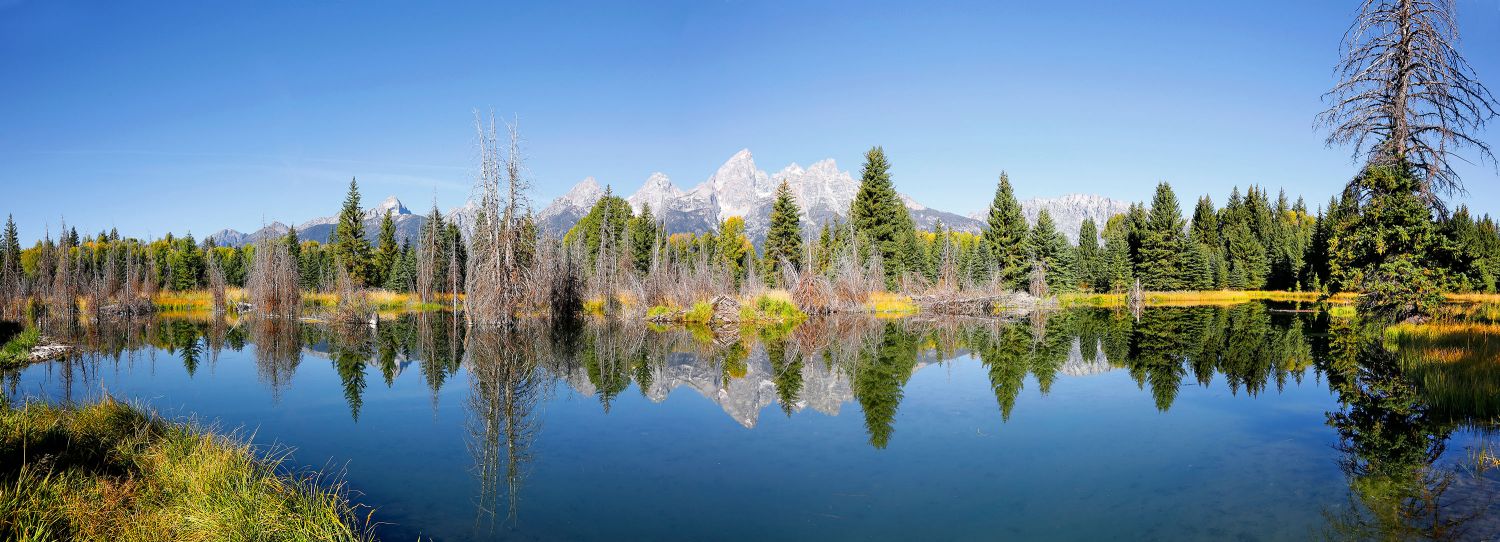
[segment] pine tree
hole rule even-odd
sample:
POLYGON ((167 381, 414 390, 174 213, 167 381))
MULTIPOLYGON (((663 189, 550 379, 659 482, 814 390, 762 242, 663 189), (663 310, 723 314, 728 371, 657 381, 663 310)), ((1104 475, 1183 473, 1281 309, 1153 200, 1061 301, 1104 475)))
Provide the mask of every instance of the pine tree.
POLYGON ((1217 212, 1210 197, 1205 195, 1198 200, 1190 225, 1190 238, 1194 241, 1216 249, 1221 245, 1219 234, 1219 220, 1217 212))
POLYGON ((1045 273, 1048 290, 1054 292, 1066 292, 1076 289, 1073 271, 1072 258, 1072 251, 1065 237, 1056 230, 1055 223, 1046 209, 1042 209, 1039 214, 1036 225, 1032 230, 1030 238, 1031 252, 1035 262, 1040 263, 1045 273))
POLYGON ((800 269, 802 265, 802 234, 800 220, 800 210, 787 182, 783 181, 777 189, 769 219, 770 223, 764 249, 764 260, 767 271, 764 278, 771 284, 777 284, 781 275, 781 266, 783 262, 791 264, 794 269, 800 269))
POLYGON ((861 175, 861 185, 850 207, 850 221, 855 234, 868 240, 877 248, 882 259, 888 287, 895 284, 913 258, 915 228, 909 213, 894 188, 889 173, 889 164, 881 147, 875 147, 867 152, 861 175))
POLYGON ((657 243, 658 231, 658 224, 651 211, 649 204, 643 204, 640 215, 632 219, 629 227, 632 259, 637 270, 644 273, 649 270, 653 251, 657 243))
MULTIPOLYGON (((624 199, 614 195, 611 187, 606 186, 605 194, 596 202, 589 212, 572 227, 564 236, 564 243, 569 244, 582 240, 591 263, 599 256, 601 246, 608 246, 614 251, 627 246, 627 231, 633 216, 629 203, 624 199)), ((611 254, 619 255, 618 251, 611 254)))
POLYGON ((1097 226, 1092 217, 1084 218, 1079 230, 1077 245, 1074 251, 1074 268, 1076 281, 1083 283, 1090 291, 1098 291, 1101 286, 1107 282, 1107 278, 1102 276, 1102 268, 1103 256, 1099 243, 1097 226))
POLYGON ((1254 236, 1248 223, 1240 222, 1230 226, 1225 235, 1225 258, 1228 262, 1229 276, 1226 281, 1228 288, 1256 290, 1264 286, 1264 270, 1268 268, 1267 259, 1264 248, 1254 236))
POLYGON ((386 279, 383 287, 391 291, 404 292, 410 292, 414 288, 417 271, 417 261, 416 252, 408 239, 400 250, 386 279))
POLYGON ((1018 288, 1024 284, 1030 271, 1030 259, 1028 238, 1029 229, 1020 205, 1016 199, 1007 172, 1002 172, 987 218, 988 230, 984 234, 985 249, 990 251, 1001 280, 1009 286, 1018 288))
POLYGON ((1353 272, 1340 280, 1343 287, 1356 286, 1360 289, 1359 308, 1362 315, 1395 320, 1430 314, 1442 300, 1438 287, 1444 282, 1443 271, 1432 265, 1439 241, 1431 210, 1422 195, 1423 185, 1410 164, 1401 163, 1393 166, 1369 166, 1353 183, 1368 194, 1368 199, 1358 213, 1347 216, 1335 234, 1333 258, 1341 269, 1353 272))
POLYGON ((1144 231, 1141 236, 1140 259, 1138 266, 1142 287, 1152 290, 1174 290, 1182 288, 1184 284, 1181 261, 1185 246, 1183 235, 1184 224, 1178 202, 1170 186, 1164 182, 1158 185, 1144 231))
POLYGON ((360 196, 356 180, 352 179, 330 242, 336 260, 342 264, 350 276, 361 283, 371 276, 369 272, 371 253, 370 244, 364 233, 363 222, 363 211, 360 205, 360 196))
POLYGON ((1123 291, 1130 287, 1134 279, 1131 257, 1130 228, 1128 215, 1120 214, 1110 218, 1106 223, 1104 231, 1104 260, 1101 271, 1104 284, 1095 288, 1099 291, 1123 291))
POLYGON ((290 227, 284 238, 284 242, 291 256, 295 259, 300 258, 301 244, 296 231, 295 227, 290 227))
POLYGON ((1181 287, 1196 290, 1210 290, 1214 284, 1215 267, 1210 256, 1208 245, 1192 241, 1184 243, 1190 248, 1183 254, 1182 263, 1182 282, 1181 287))
POLYGON ((367 284, 385 286, 392 274, 401 255, 401 249, 396 240, 396 233, 391 211, 387 210, 383 217, 377 242, 377 246, 373 258, 373 262, 368 271, 367 284))
POLYGON ((21 278, 21 266, 20 262, 21 248, 19 242, 18 232, 12 216, 8 216, 2 240, 0 240, 0 302, 8 301, 13 295, 19 294, 19 290, 21 278))

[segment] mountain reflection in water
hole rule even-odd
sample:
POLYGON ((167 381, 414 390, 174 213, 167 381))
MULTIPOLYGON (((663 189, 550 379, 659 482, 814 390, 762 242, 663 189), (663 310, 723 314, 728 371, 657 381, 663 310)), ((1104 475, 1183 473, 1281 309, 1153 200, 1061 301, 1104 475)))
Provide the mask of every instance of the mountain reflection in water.
MULTIPOLYGON (((908 399, 908 385, 917 375, 974 362, 992 399, 990 420, 973 420, 978 436, 1031 415, 1053 419, 1052 404, 1021 400, 1026 390, 1044 398, 1074 382, 1124 374, 1164 417, 1189 387, 1228 391, 1227 401, 1244 401, 1311 381, 1328 383, 1323 436, 1305 439, 1330 438, 1338 457, 1331 464, 1347 483, 1346 499, 1321 499, 1323 522, 1288 532, 1241 526, 1267 538, 1294 538, 1322 533, 1338 538, 1405 537, 1445 539, 1496 535, 1495 473, 1466 467, 1470 450, 1449 451, 1455 437, 1470 445, 1494 431, 1494 413, 1440 413, 1425 407, 1422 390, 1406 380, 1394 354, 1351 322, 1254 303, 1225 307, 1151 308, 1140 317, 1097 308, 1040 313, 1016 321, 841 318, 815 318, 792 329, 659 328, 631 322, 590 320, 568 329, 524 321, 512 330, 471 330, 450 313, 416 313, 370 326, 341 327, 281 320, 146 319, 48 331, 77 337, 87 352, 73 361, 41 365, 6 377, 8 395, 40 394, 58 400, 81 399, 105 387, 116 393, 121 373, 155 372, 164 357, 180 360, 186 383, 218 370, 226 352, 245 352, 274 411, 310 364, 328 368, 340 393, 352 427, 382 425, 390 414, 366 415, 371 378, 393 391, 418 371, 435 426, 461 425, 474 512, 422 509, 413 503, 393 507, 396 524, 381 527, 382 534, 452 537, 527 535, 543 538, 609 538, 627 534, 673 538, 707 534, 693 529, 669 534, 647 530, 527 530, 526 498, 533 471, 547 464, 539 443, 568 418, 550 413, 575 398, 591 398, 605 416, 632 392, 665 409, 680 388, 707 399, 742 428, 756 429, 766 416, 859 416, 868 449, 882 451, 903 443, 903 432, 926 429, 897 423, 906 404, 940 401, 924 391, 908 399), (445 422, 439 406, 454 393, 462 407, 462 423, 445 422)), ((351 468, 351 483, 375 506, 394 498, 372 475, 351 468)), ((169 391, 152 393, 151 377, 136 377, 141 390, 178 402, 169 391)), ((1121 398, 1099 397, 1100 409, 1115 408, 1121 398)), ((1187 533, 1169 521, 1158 536, 1187 533)), ((948 535, 974 537, 959 524, 948 535)), ((1086 532, 1051 531, 1073 539, 1086 532)), ((910 533, 874 531, 877 538, 910 533)), ((449 433, 430 429, 421 439, 449 433)))

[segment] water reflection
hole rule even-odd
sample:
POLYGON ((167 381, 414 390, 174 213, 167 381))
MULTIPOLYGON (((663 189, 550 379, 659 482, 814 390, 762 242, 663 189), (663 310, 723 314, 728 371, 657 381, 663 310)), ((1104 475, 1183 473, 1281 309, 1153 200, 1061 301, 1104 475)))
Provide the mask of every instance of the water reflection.
POLYGON ((1350 501, 1346 509, 1329 511, 1330 529, 1338 538, 1375 539, 1465 540, 1485 532, 1489 537, 1499 532, 1494 485, 1499 480, 1457 460, 1444 460, 1444 453, 1457 424, 1440 418, 1424 403, 1416 385, 1402 373, 1397 353, 1384 347, 1377 332, 1343 321, 1334 323, 1328 337, 1326 365, 1330 387, 1336 392, 1341 409, 1328 414, 1329 424, 1337 431, 1342 459, 1339 463, 1350 483, 1350 501))
POLYGON ((1165 414, 1193 387, 1221 386, 1239 401, 1276 393, 1310 378, 1326 379, 1339 407, 1327 413, 1349 485, 1350 506, 1327 511, 1330 535, 1342 538, 1414 537, 1444 539, 1496 532, 1490 474, 1465 473, 1446 447, 1457 431, 1489 431, 1494 420, 1432 414, 1419 387, 1405 374, 1397 356, 1374 335, 1348 322, 1258 303, 1226 307, 1152 308, 1139 315, 1094 308, 1044 313, 1014 320, 878 320, 867 318, 817 318, 792 329, 659 328, 615 320, 590 320, 563 327, 528 321, 509 329, 472 331, 451 313, 413 314, 371 325, 335 326, 281 319, 209 320, 137 319, 70 328, 89 348, 81 359, 53 365, 68 392, 105 368, 161 352, 180 362, 189 377, 217 364, 221 351, 252 347, 257 378, 277 402, 307 360, 328 360, 353 423, 360 424, 370 378, 375 374, 389 388, 406 378, 413 364, 429 392, 435 420, 445 388, 461 390, 465 443, 477 489, 474 498, 478 528, 489 531, 518 522, 527 478, 536 462, 545 404, 559 392, 597 402, 598 413, 607 414, 632 392, 659 404, 680 388, 703 396, 741 426, 755 429, 763 413, 839 415, 847 405, 858 405, 867 446, 888 454, 904 438, 898 428, 910 381, 924 369, 976 358, 994 398, 993 419, 1003 424, 1026 414, 1017 410, 1027 389, 1042 397, 1069 386, 1069 379, 1119 371, 1143 391, 1138 398, 1165 414))

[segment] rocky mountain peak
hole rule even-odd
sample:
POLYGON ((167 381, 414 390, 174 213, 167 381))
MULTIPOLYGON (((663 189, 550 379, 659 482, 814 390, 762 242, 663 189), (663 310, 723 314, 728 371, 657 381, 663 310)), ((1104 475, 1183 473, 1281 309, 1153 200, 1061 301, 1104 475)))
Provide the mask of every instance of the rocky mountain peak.
POLYGON ((655 214, 659 214, 675 201, 683 195, 682 191, 671 182, 668 176, 660 172, 654 172, 639 190, 627 198, 627 202, 631 205, 633 212, 639 213, 644 205, 649 205, 655 214))
POLYGON ((364 218, 368 219, 375 218, 381 218, 388 212, 394 216, 405 215, 409 215, 413 213, 406 207, 402 203, 396 196, 393 195, 388 197, 379 204, 367 210, 364 214, 364 218))

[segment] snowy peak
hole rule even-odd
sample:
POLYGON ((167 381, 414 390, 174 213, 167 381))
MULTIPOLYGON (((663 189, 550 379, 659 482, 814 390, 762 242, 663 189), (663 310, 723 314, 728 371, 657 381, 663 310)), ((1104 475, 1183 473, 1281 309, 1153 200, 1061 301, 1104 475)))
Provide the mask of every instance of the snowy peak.
POLYGON ((592 206, 599 198, 603 196, 604 190, 597 182, 594 177, 590 176, 582 180, 569 190, 561 199, 563 202, 575 205, 586 206, 592 206))
POLYGON ((660 172, 654 172, 639 190, 627 198, 627 200, 635 213, 640 213, 643 205, 649 205, 654 214, 659 214, 679 198, 683 196, 683 192, 671 182, 668 176, 660 172))
POLYGON ((585 215, 604 194, 604 190, 592 176, 584 179, 575 185, 565 194, 552 202, 537 215, 538 222, 545 230, 561 232, 565 231, 585 215))
POLYGON ((409 215, 413 213, 395 196, 389 196, 378 205, 365 211, 364 215, 364 219, 381 218, 389 211, 392 216, 409 215))
POLYGON ((753 156, 748 149, 743 149, 730 157, 703 185, 710 188, 719 207, 718 220, 724 220, 731 216, 748 216, 764 197, 772 193, 774 188, 768 175, 763 171, 756 168, 753 156))

